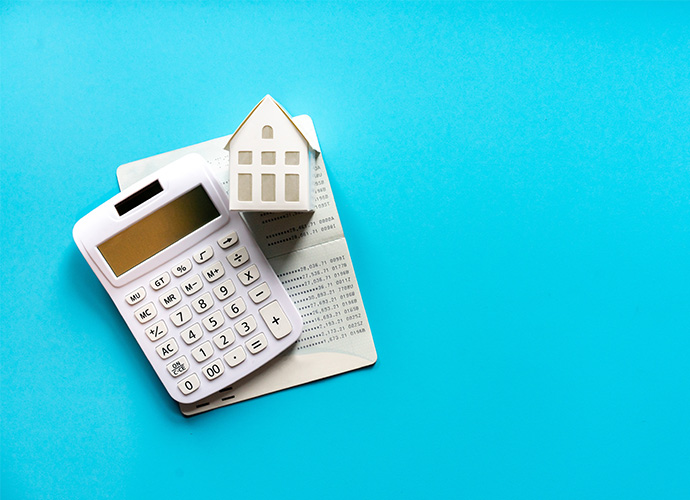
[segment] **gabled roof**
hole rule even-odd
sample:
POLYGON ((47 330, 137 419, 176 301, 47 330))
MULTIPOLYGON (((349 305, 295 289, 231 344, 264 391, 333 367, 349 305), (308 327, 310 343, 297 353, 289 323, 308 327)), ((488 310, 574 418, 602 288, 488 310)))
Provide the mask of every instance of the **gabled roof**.
POLYGON ((225 150, 229 150, 230 144, 237 133, 244 125, 257 108, 266 100, 268 100, 273 103, 282 111, 289 121, 313 150, 318 154, 321 153, 317 142, 308 138, 309 134, 305 135, 301 129, 295 124, 292 118, 280 104, 269 95, 266 95, 252 110, 237 128, 228 141, 224 148, 225 150))

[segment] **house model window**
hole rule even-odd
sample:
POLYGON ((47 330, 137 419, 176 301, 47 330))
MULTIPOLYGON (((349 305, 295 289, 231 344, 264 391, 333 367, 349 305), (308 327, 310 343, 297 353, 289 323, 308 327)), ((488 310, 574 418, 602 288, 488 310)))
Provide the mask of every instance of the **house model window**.
POLYGON ((225 147, 229 152, 229 187, 230 209, 238 211, 313 211, 311 183, 315 160, 319 152, 295 124, 289 114, 270 96, 266 96, 254 108, 231 137, 225 147))

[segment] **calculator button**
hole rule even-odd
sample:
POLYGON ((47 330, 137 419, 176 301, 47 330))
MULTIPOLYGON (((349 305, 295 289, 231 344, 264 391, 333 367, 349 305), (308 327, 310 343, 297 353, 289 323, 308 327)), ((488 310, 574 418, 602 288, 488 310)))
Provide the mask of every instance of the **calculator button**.
POLYGON ((236 323, 235 323, 234 327, 241 336, 245 336, 254 331, 257 326, 256 321, 252 315, 250 315, 245 318, 236 323))
POLYGON ((232 265, 232 267, 236 268, 240 266, 249 261, 249 255, 247 249, 243 246, 238 249, 234 252, 230 253, 227 257, 228 262, 232 265))
POLYGON ((231 318, 236 318, 246 310, 246 305, 242 297, 240 297, 225 306, 224 309, 227 315, 231 318))
POLYGON ((171 308, 180 302, 182 297, 180 292, 178 288, 172 288, 168 294, 159 297, 160 303, 167 309, 171 308))
POLYGON ((223 249, 226 249, 237 243, 238 239, 237 232, 233 231, 223 237, 217 240, 218 245, 223 249))
POLYGON ((260 278, 260 274, 258 269, 256 265, 253 265, 236 274, 241 283, 246 286, 256 281, 260 278))
POLYGON ((161 275, 150 281, 150 285, 154 290, 158 290, 169 284, 171 279, 169 273, 165 272, 161 274, 161 275))
POLYGON ((154 304, 151 302, 135 311, 135 316, 139 322, 143 324, 151 320, 156 317, 157 311, 154 304))
POLYGON ((162 359, 166 359, 178 352, 178 345, 174 338, 170 338, 168 341, 158 345, 155 349, 158 354, 162 359))
POLYGON ((224 366, 220 359, 216 359, 211 363, 205 366, 202 371, 208 380, 212 380, 218 377, 223 374, 224 370, 224 366))
POLYGON ((155 341, 161 338, 167 334, 168 329, 164 321, 161 320, 146 328, 145 332, 148 337, 151 341, 155 341))
POLYGON ((185 274, 190 271, 192 267, 192 263, 190 259, 186 259, 179 263, 172 268, 172 272, 174 276, 179 277, 183 276, 185 274))
POLYGON ((248 292, 249 296, 254 303, 257 304, 265 300, 270 297, 271 291, 267 283, 264 282, 258 286, 248 292))
POLYGON ((222 277, 226 273, 221 263, 217 261, 203 271, 204 276, 208 282, 213 282, 222 277))
POLYGON ((206 262, 213 257, 213 250, 211 246, 208 246, 203 249, 193 254, 194 260, 199 264, 206 262))
POLYGON ((200 387, 200 380, 196 374, 192 374, 184 379, 178 383, 178 388, 184 395, 188 395, 196 390, 200 387))
POLYGON ((208 341, 192 350, 192 355, 197 362, 201 362, 209 358, 213 353, 213 349, 210 342, 208 341))
POLYGON ((231 329, 229 328, 214 336, 213 340, 216 346, 221 350, 226 348, 232 344, 235 340, 235 335, 231 329))
POLYGON ((187 296, 192 295, 197 292, 203 287, 203 283, 199 275, 196 275, 183 282, 181 286, 183 291, 187 296))
POLYGON ((203 335, 203 331, 198 323, 196 323, 190 327, 186 328, 180 335, 183 340, 187 345, 191 345, 201 339, 203 335))
POLYGON ((219 285, 213 288, 213 292, 218 299, 222 301, 234 294, 235 290, 235 286, 231 280, 227 280, 219 285))
POLYGON ((186 356, 182 356, 169 363, 166 367, 169 372, 173 377, 177 377, 187 372, 189 368, 189 364, 186 356))
POLYGON ((292 332, 292 326, 279 303, 274 301, 259 310, 260 313, 264 321, 275 338, 280 339, 286 336, 292 332))
POLYGON ((185 305, 170 315, 170 319, 175 326, 180 326, 188 322, 192 317, 192 313, 190 307, 185 305))
POLYGON ((143 286, 129 293, 126 297, 126 302, 131 305, 135 305, 146 297, 146 291, 143 286))
POLYGON ((261 333, 248 340, 245 344, 250 353, 255 354, 263 350, 267 347, 267 341, 265 335, 261 333))
POLYGON ((206 293, 191 302, 194 309, 197 313, 201 313, 207 310, 213 306, 213 300, 210 293, 206 293))
POLYGON ((211 332, 217 329, 223 325, 225 320, 223 315, 221 311, 219 309, 213 313, 202 320, 202 322, 207 330, 211 332))
POLYGON ((246 358, 246 353, 242 347, 243 346, 238 346, 230 351, 226 354, 224 356, 225 361, 230 367, 234 367, 238 365, 243 362, 246 358))

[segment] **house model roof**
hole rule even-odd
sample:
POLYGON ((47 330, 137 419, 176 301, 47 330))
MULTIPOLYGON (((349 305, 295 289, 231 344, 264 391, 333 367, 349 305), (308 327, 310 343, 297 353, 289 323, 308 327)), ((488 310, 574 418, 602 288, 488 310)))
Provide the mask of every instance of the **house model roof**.
POLYGON ((229 150, 232 141, 238 132, 244 125, 259 106, 261 106, 264 101, 268 101, 278 107, 284 114, 306 142, 315 152, 317 156, 320 152, 320 150, 318 142, 315 137, 311 137, 309 133, 305 134, 295 123, 292 118, 282 106, 269 95, 266 95, 252 110, 237 128, 228 141, 224 148, 225 150, 229 150))

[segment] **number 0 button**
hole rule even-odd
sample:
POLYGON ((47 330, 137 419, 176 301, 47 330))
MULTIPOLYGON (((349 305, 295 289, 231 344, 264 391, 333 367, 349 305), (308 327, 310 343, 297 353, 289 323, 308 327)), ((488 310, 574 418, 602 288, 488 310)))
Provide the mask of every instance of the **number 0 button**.
POLYGON ((178 383, 178 387, 183 394, 187 395, 197 390, 200 386, 200 380, 196 374, 192 374, 184 379, 178 383))

